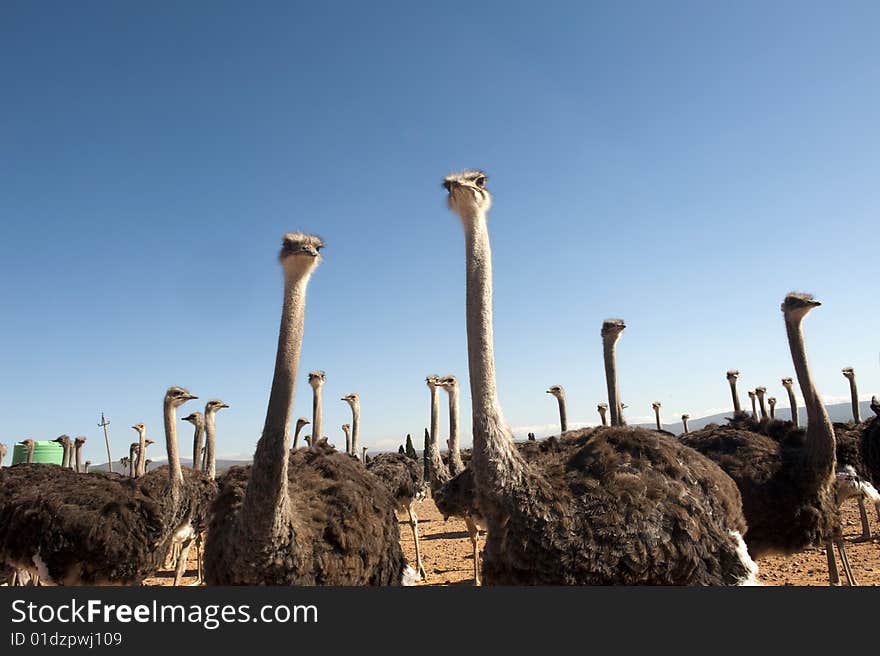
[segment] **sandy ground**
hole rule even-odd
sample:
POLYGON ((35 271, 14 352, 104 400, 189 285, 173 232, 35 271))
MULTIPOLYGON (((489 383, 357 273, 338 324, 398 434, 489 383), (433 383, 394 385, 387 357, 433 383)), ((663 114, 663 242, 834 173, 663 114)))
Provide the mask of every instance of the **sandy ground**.
MULTIPOLYGON (((422 585, 473 585, 473 561, 470 541, 463 521, 456 519, 444 521, 431 500, 427 499, 418 506, 420 541, 423 562, 428 578, 422 585)), ((811 549, 794 555, 766 557, 758 560, 760 581, 766 585, 827 585, 827 561, 824 549, 811 549)), ((847 539, 847 552, 854 575, 860 585, 880 585, 880 544, 873 542, 855 543, 851 541, 861 535, 858 507, 854 500, 844 505, 844 533, 847 539)), ((400 535, 405 554, 411 563, 415 563, 415 549, 409 524, 404 515, 400 514, 400 535)), ((146 580, 145 585, 169 586, 173 584, 173 571, 164 568, 157 576, 146 580)), ((196 559, 194 547, 191 551, 183 586, 196 584, 196 559)), ((875 514, 869 511, 872 531, 880 533, 880 525, 875 514)))

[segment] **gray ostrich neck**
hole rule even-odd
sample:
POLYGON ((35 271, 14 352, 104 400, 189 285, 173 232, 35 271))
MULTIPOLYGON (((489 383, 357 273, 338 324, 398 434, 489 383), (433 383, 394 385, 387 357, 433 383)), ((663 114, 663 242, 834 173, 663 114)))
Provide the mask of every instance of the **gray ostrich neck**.
POLYGON ((196 421, 194 425, 193 452, 193 470, 197 472, 202 470, 202 459, 201 455, 202 451, 203 435, 204 430, 202 422, 196 421))
POLYGON ((312 445, 317 444, 323 436, 322 427, 322 385, 318 385, 313 388, 313 398, 312 441, 312 445))
POLYGON ((466 315, 469 374, 472 402, 474 476, 481 499, 488 500, 500 492, 518 487, 521 483, 525 470, 525 464, 515 449, 501 409, 497 394, 494 351, 492 305, 493 296, 491 251, 486 215, 482 214, 464 220, 467 259, 466 266, 466 315))
POLYGON ((63 448, 63 453, 62 468, 66 468, 69 466, 70 452, 70 445, 66 443, 62 444, 63 448))
POLYGON ((656 426, 658 431, 663 429, 662 428, 660 415, 660 411, 658 407, 655 411, 656 426))
POLYGON ((146 436, 145 431, 139 431, 139 454, 137 470, 137 476, 140 477, 144 475, 146 471, 146 436))
POLYGON ((136 466, 141 455, 137 451, 137 445, 130 445, 129 464, 129 477, 135 477, 136 466))
POLYGON ((761 418, 766 420, 767 416, 767 411, 765 403, 765 398, 763 394, 758 396, 758 401, 760 410, 761 418))
POLYGON ((183 476, 179 458, 177 439, 176 422, 176 409, 167 397, 164 404, 164 418, 166 442, 166 447, 169 469, 169 482, 172 498, 176 500, 179 497, 183 482, 183 476))
POLYGON ((683 420, 683 432, 687 435, 689 431, 688 424, 688 419, 686 418, 684 419, 683 420))
POLYGON ((737 391, 737 383, 736 379, 729 380, 734 407, 734 413, 739 414, 742 412, 740 400, 737 391))
POLYGON ((853 419, 855 423, 861 423, 857 387, 855 378, 853 375, 849 380, 851 395, 851 399, 853 419))
POLYGON ((458 386, 456 385, 448 390, 449 396, 449 416, 450 434, 448 446, 449 450, 450 473, 453 477, 463 471, 464 467, 460 452, 459 423, 459 395, 458 386))
POLYGON ((28 445, 27 448, 27 456, 26 463, 28 464, 32 464, 33 462, 34 449, 34 445, 28 445))
POLYGON ((350 433, 347 429, 346 431, 344 431, 345 435, 346 453, 350 454, 352 453, 351 446, 351 437, 350 433))
POLYGON ((808 363, 802 329, 801 321, 786 317, 785 322, 793 362, 806 407, 808 420, 805 445, 806 453, 805 474, 813 474, 818 477, 817 484, 821 484, 833 475, 835 464, 835 439, 832 424, 812 378, 808 363))
POLYGON ((567 423, 566 404, 564 396, 561 395, 557 398, 559 409, 561 432, 567 432, 567 423))
POLYGON ((757 413, 756 398, 757 397, 753 396, 749 398, 751 399, 752 411, 753 416, 757 419, 758 414, 757 413))
POLYGON ((359 417, 360 413, 359 406, 359 402, 355 402, 352 406, 352 416, 351 439, 352 454, 356 457, 360 455, 358 450, 359 442, 359 417))
POLYGON ((791 413, 791 420, 794 426, 797 427, 799 426, 799 421, 797 401, 792 387, 787 387, 787 391, 790 403, 791 413))
POLYGON ((606 382, 609 401, 609 408, 611 416, 611 426, 623 426, 622 410, 620 406, 618 385, 616 371, 616 343, 620 333, 613 335, 607 335, 603 337, 603 352, 606 376, 606 382))
POLYGON ((296 271, 285 270, 284 301, 278 341, 275 369, 263 432, 256 448, 249 482, 246 491, 241 515, 248 537, 266 541, 275 538, 283 540, 288 537, 291 520, 292 507, 288 490, 288 451, 290 440, 289 426, 294 402, 296 376, 298 369, 304 324, 306 292, 310 271, 297 275, 296 271))
POLYGON ((205 474, 209 479, 214 480, 216 473, 216 458, 215 454, 216 436, 215 420, 216 411, 211 411, 205 414, 205 474))
POLYGON ((607 410, 604 408, 600 408, 599 411, 601 422, 603 426, 607 426, 608 425, 607 416, 607 410))
POLYGON ((430 430, 428 444, 429 452, 427 455, 430 463, 431 483, 433 488, 437 488, 449 479, 448 473, 440 455, 438 443, 439 425, 439 388, 436 386, 429 386, 431 402, 430 430))
POLYGON ((81 445, 77 445, 75 448, 75 471, 80 474, 82 470, 81 459, 81 445))
POLYGON ((293 444, 292 448, 294 449, 298 448, 298 444, 301 432, 306 424, 297 423, 293 439, 293 444))

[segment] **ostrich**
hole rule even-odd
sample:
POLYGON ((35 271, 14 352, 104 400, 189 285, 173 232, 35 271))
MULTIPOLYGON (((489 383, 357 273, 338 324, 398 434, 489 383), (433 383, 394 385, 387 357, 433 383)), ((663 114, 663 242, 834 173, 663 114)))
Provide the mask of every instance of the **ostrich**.
POLYGON ((436 375, 428 375, 425 380, 430 394, 430 431, 426 433, 425 454, 424 452, 426 477, 428 478, 432 493, 448 481, 450 477, 449 472, 442 460, 438 446, 439 422, 439 396, 440 378, 436 375))
POLYGON ((607 426, 608 424, 607 416, 608 408, 608 404, 604 403, 598 403, 597 409, 599 413, 601 420, 601 426, 607 426))
POLYGON ((867 514, 864 507, 864 499, 868 498, 873 504, 876 510, 880 515, 880 493, 872 484, 861 477, 852 466, 847 466, 836 473, 835 486, 836 501, 839 506, 848 499, 857 498, 859 502, 862 516, 863 533, 859 541, 867 541, 873 539, 867 520, 867 514))
POLYGON ((658 401, 652 402, 652 407, 654 411, 655 415, 655 419, 657 428, 657 431, 663 431, 662 426, 660 414, 661 403, 658 401))
POLYGON ((769 407, 769 411, 770 419, 775 419, 775 409, 777 401, 776 397, 768 397, 767 402, 769 407))
POLYGON ((554 385, 546 390, 546 393, 553 395, 557 399, 558 403, 561 428, 561 432, 563 433, 567 431, 566 402, 564 388, 560 385, 554 385))
POLYGON ((69 435, 64 434, 52 440, 58 443, 63 447, 63 455, 61 467, 67 469, 69 466, 71 451, 71 441, 69 435))
POLYGON ((748 396, 750 397, 752 408, 752 418, 758 421, 758 414, 756 404, 756 395, 757 397, 756 391, 752 390, 748 390, 748 396))
POLYGON ((465 469, 460 453, 459 428, 459 385, 457 379, 454 375, 450 374, 440 378, 440 386, 448 393, 449 411, 449 439, 447 444, 449 452, 449 467, 450 473, 453 477, 465 469))
POLYGON ((127 464, 129 468, 129 477, 134 478, 136 477, 136 464, 140 458, 140 446, 139 442, 130 443, 130 450, 127 464))
POLYGON ((132 426, 132 429, 138 433, 139 439, 137 443, 132 445, 135 449, 138 455, 135 476, 139 478, 145 474, 146 470, 146 447, 154 442, 146 438, 146 428, 144 423, 141 422, 132 426))
POLYGON ((309 279, 320 259, 319 249, 324 245, 319 238, 299 233, 285 235, 280 257, 284 273, 284 298, 275 369, 263 431, 250 466, 231 468, 225 475, 220 492, 213 505, 205 549, 205 577, 209 585, 390 585, 410 582, 415 572, 408 567, 400 546, 394 501, 379 480, 346 455, 335 451, 329 444, 316 438, 312 448, 290 452, 290 423, 303 334, 306 290, 309 279))
POLYGON ((194 425, 193 450, 193 460, 192 469, 197 472, 202 471, 202 460, 201 456, 204 430, 204 416, 200 411, 196 411, 181 419, 194 425))
POLYGON ((307 419, 303 417, 298 418, 296 423, 292 449, 297 449, 298 447, 299 437, 302 430, 305 426, 310 424, 311 422, 307 419))
POLYGON ((26 464, 33 464, 33 459, 35 447, 35 442, 32 438, 27 438, 20 443, 25 446, 26 450, 26 464))
POLYGON ((76 473, 81 473, 82 468, 81 461, 81 450, 86 441, 86 437, 82 436, 77 436, 74 441, 74 448, 75 470, 76 473))
MULTIPOLYGON (((836 457, 839 470, 852 469, 860 480, 876 488, 880 483, 880 406, 874 397, 871 403, 871 409, 877 416, 855 425, 848 423, 835 423, 836 457)), ((863 541, 872 539, 871 531, 865 507, 865 498, 872 499, 870 494, 862 494, 858 499, 862 528, 862 537, 855 541, 863 541)), ((880 519, 880 506, 877 506, 878 521, 880 519)), ((850 493, 846 498, 854 496, 850 493)))
POLYGON ((860 412, 855 374, 853 367, 846 367, 841 370, 844 377, 848 379, 850 388, 853 422, 857 424, 861 423, 860 412))
POLYGON ((349 404, 352 414, 351 454, 358 458, 359 438, 360 405, 358 393, 351 392, 340 399, 349 404))
MULTIPOLYGON (((483 172, 469 171, 448 176, 444 181, 450 208, 458 214, 464 227, 466 250, 466 316, 474 443, 471 462, 477 505, 489 528, 483 558, 483 578, 489 584, 732 584, 753 580, 757 567, 748 556, 740 534, 746 528, 735 483, 712 462, 675 441, 643 429, 618 427, 571 431, 558 440, 559 448, 540 453, 541 442, 522 442, 537 452, 531 461, 520 455, 504 419, 497 395, 493 341, 491 252, 486 218, 491 201, 483 172)), ((620 419, 616 380, 608 382, 613 417, 620 419)), ((607 338, 603 329, 603 342, 615 343, 620 332, 607 338)))
POLYGON ((14 467, 0 471, 0 561, 39 577, 43 583, 65 585, 138 584, 160 566, 169 539, 192 502, 192 481, 182 475, 178 459, 174 418, 176 408, 195 397, 183 388, 171 387, 165 395, 166 444, 170 465, 140 479, 81 476, 67 469, 41 466, 14 467))
POLYGON ((798 409, 797 402, 793 388, 793 379, 790 377, 781 378, 781 383, 786 390, 789 398, 791 413, 791 420, 793 427, 797 428, 799 425, 798 409))
POLYGON ((714 459, 737 483, 743 496, 743 508, 749 527, 746 539, 750 554, 754 557, 773 552, 792 553, 819 542, 825 543, 831 584, 840 583, 833 545, 837 546, 846 577, 850 583, 854 582, 840 533, 841 527, 834 497, 835 437, 833 428, 812 378, 807 360, 802 325, 804 317, 820 303, 807 294, 789 293, 781 305, 792 359, 808 412, 806 433, 793 432, 786 439, 777 439, 732 427, 711 427, 692 433, 681 441, 714 459))
POLYGON ((368 471, 378 477, 388 490, 395 502, 398 509, 407 511, 414 542, 417 565, 417 575, 421 581, 427 578, 421 557, 418 527, 418 519, 415 509, 415 504, 422 501, 427 496, 427 486, 424 480, 422 470, 418 463, 404 454, 379 454, 367 464, 368 471))
POLYGON ((761 386, 755 388, 755 394, 757 397, 760 409, 761 420, 764 420, 768 418, 768 415, 765 403, 766 387, 761 386))
POLYGON ((601 334, 603 341, 603 353, 611 417, 611 426, 618 427, 626 425, 622 413, 623 405, 619 398, 619 391, 617 387, 616 366, 616 344, 622 332, 625 328, 625 323, 619 319, 609 319, 603 323, 601 334))
POLYGON ((367 464, 367 454, 368 448, 369 447, 366 446, 362 447, 362 456, 361 461, 365 464, 367 464))
POLYGON ((345 436, 345 453, 352 455, 351 442, 351 427, 349 423, 344 423, 341 427, 343 432, 345 436))
POLYGON ((215 452, 216 436, 215 419, 217 411, 230 407, 218 398, 207 401, 204 412, 205 432, 206 435, 205 456, 206 465, 205 474, 210 481, 216 479, 216 457, 215 452))
POLYGON ((730 386, 734 407, 734 415, 737 416, 742 414, 742 410, 736 386, 740 373, 738 370, 727 370, 726 376, 730 386))
POLYGON ((311 447, 320 442, 323 435, 322 421, 323 411, 322 392, 325 381, 325 372, 320 370, 308 372, 308 381, 313 391, 313 405, 312 428, 312 435, 316 438, 310 444, 311 447))
POLYGON ((690 417, 689 414, 682 414, 681 418, 683 426, 683 434, 686 435, 689 433, 688 422, 690 417))
POLYGON ((84 474, 88 474, 90 470, 91 462, 92 461, 86 460, 84 464, 83 472, 84 474))

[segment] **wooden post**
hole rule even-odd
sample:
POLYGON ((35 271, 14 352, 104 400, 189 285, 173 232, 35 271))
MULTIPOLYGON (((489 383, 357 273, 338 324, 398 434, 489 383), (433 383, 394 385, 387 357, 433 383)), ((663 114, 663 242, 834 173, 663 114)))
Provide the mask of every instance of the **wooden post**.
POLYGON ((110 424, 110 422, 106 420, 103 411, 101 417, 101 423, 97 425, 103 428, 107 452, 108 460, 108 470, 111 474, 113 472, 112 465, 112 458, 110 449, 109 436, 107 428, 110 424))

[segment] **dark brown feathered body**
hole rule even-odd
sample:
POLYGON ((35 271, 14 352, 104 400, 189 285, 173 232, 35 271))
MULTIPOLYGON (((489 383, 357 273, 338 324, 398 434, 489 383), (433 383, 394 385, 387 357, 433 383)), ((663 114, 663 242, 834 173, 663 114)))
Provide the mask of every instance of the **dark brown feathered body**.
POLYGON ((806 433, 788 422, 766 421, 759 422, 770 435, 740 429, 734 426, 708 427, 682 437, 681 442, 701 452, 718 464, 736 483, 742 496, 744 513, 749 528, 745 541, 753 558, 768 553, 791 553, 840 536, 840 526, 831 479, 822 482, 805 470, 804 458, 806 433))
MULTIPOLYGON (((207 476, 201 471, 197 472, 188 468, 182 468, 187 491, 186 500, 178 510, 176 517, 178 522, 177 527, 186 522, 191 523, 197 535, 207 529, 211 504, 219 491, 218 483, 207 476)), ((148 472, 137 480, 138 487, 150 497, 163 494, 163 490, 167 490, 169 472, 166 464, 148 472)))
POLYGON ((865 479, 876 487, 880 487, 880 418, 873 417, 857 425, 850 423, 835 423, 836 453, 838 470, 848 466, 852 467, 861 479, 865 479))
POLYGON ((20 465, 0 471, 0 555, 8 565, 36 573, 41 580, 62 585, 135 585, 156 571, 162 562, 172 533, 184 516, 191 511, 192 492, 198 485, 187 472, 179 504, 173 503, 168 486, 168 478, 151 480, 78 475, 74 471, 53 465, 20 465))
POLYGON ((231 467, 224 477, 220 491, 213 505, 205 549, 205 571, 208 585, 400 585, 407 567, 399 542, 398 524, 394 512, 396 504, 383 484, 354 458, 336 451, 324 441, 314 447, 298 449, 289 454, 289 495, 293 508, 292 545, 255 545, 248 540, 242 529, 239 517, 252 466, 231 467))
POLYGON ((407 456, 397 453, 384 453, 373 457, 367 465, 367 470, 380 480, 394 499, 399 509, 406 509, 412 501, 424 499, 427 493, 427 486, 424 481, 421 465, 407 456))

